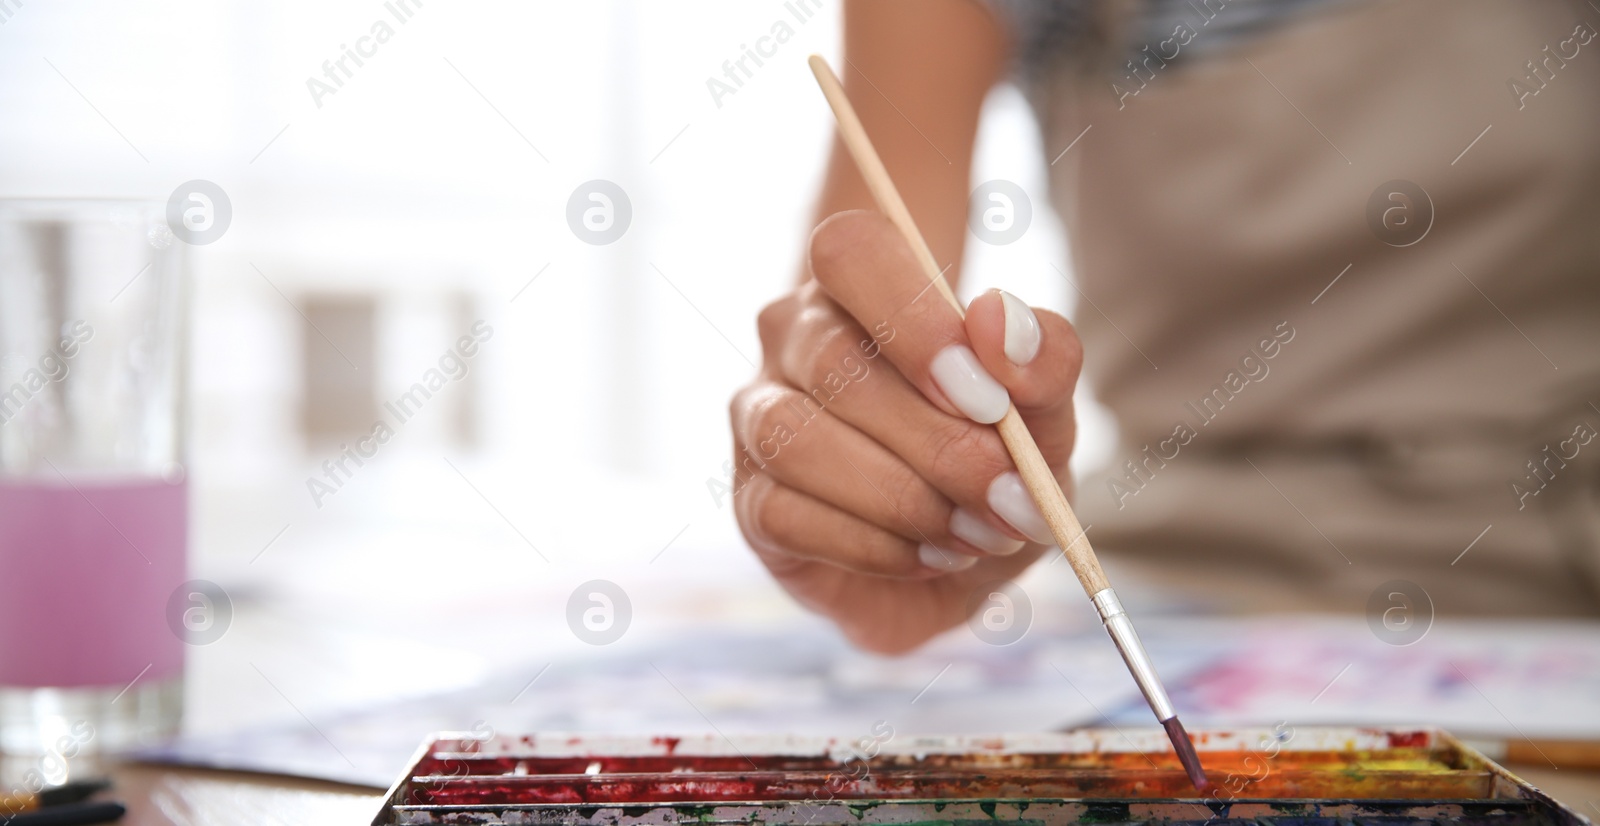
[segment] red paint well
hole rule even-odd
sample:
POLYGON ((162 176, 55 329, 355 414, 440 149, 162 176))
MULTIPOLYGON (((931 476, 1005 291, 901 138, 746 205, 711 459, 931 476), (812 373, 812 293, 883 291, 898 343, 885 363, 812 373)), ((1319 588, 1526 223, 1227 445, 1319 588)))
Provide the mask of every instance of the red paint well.
POLYGON ((1392 731, 1387 733, 1388 744, 1390 748, 1424 748, 1430 745, 1429 733, 1425 731, 1396 732, 1392 731))

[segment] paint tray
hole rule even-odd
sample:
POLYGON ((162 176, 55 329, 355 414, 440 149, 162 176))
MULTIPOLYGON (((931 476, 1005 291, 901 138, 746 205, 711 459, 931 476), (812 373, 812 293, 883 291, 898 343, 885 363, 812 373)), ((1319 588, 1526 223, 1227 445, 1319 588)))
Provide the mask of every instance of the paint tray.
POLYGON ((1020 736, 944 737, 897 735, 880 723, 873 736, 859 739, 769 736, 642 737, 541 735, 479 739, 443 734, 429 740, 385 799, 376 824, 907 824, 932 822, 1066 824, 1213 824, 1217 826, 1484 826, 1581 826, 1586 820, 1445 733, 1434 729, 1398 730, 1308 727, 1196 732, 1193 737, 1214 787, 1203 797, 1189 784, 1161 730, 1080 730, 1020 736))

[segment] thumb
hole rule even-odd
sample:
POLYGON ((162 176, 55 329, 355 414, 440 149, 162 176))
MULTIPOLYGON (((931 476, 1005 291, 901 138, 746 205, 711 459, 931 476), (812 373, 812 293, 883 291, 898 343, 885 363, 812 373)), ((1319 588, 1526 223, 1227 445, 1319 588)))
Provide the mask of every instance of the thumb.
POLYGON ((1031 308, 1015 295, 992 289, 970 302, 965 323, 973 349, 985 369, 1006 388, 1051 467, 1060 469, 1069 458, 1074 435, 1073 394, 1082 366, 1082 346, 1071 324, 1060 315, 1047 310, 1031 308))

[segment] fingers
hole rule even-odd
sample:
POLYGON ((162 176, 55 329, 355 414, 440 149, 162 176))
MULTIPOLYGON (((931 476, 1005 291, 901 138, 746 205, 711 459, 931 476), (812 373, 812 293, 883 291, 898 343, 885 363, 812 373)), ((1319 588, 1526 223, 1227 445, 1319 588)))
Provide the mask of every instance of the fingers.
POLYGON ((910 465, 867 435, 829 413, 806 406, 814 400, 788 387, 772 383, 743 393, 735 423, 740 442, 755 446, 762 461, 761 473, 788 487, 916 545, 920 560, 929 567, 955 570, 967 562, 956 557, 1016 553, 1024 542, 1007 534, 1003 523, 954 504, 910 465))
POLYGON ((857 573, 896 578, 926 577, 935 573, 920 563, 916 544, 806 494, 781 484, 765 474, 750 479, 735 498, 737 516, 748 541, 763 554, 789 559, 822 561, 857 573))
POLYGON ((918 544, 764 475, 753 478, 736 498, 736 514, 747 539, 776 573, 796 563, 821 562, 856 573, 899 579, 925 579, 968 569, 980 561, 977 556, 927 544, 918 544))
MULTIPOLYGON (((871 212, 845 212, 828 218, 812 236, 811 265, 818 286, 860 329, 870 327, 889 333, 871 338, 906 383, 947 418, 940 418, 905 399, 889 399, 897 390, 880 386, 846 401, 836 412, 898 454, 955 501, 981 514, 986 506, 994 521, 1038 542, 1051 542, 1051 536, 1018 479, 1002 479, 1014 466, 993 428, 971 426, 998 422, 1014 400, 1049 465, 1064 474, 1075 435, 1071 396, 1081 367, 1081 348, 1069 322, 1055 313, 1032 310, 1016 298, 993 292, 974 301, 965 319, 931 288, 903 239, 887 220, 871 212)), ((785 373, 795 383, 817 378, 801 365, 785 362, 785 373)))
POLYGON ((998 292, 974 300, 965 317, 938 293, 892 226, 875 213, 857 212, 830 217, 813 235, 810 260, 814 279, 766 308, 758 319, 764 356, 759 376, 731 404, 735 445, 735 511, 742 531, 770 571, 800 603, 833 617, 854 641, 883 650, 901 650, 964 618, 970 589, 1018 573, 1053 541, 993 424, 1016 404, 1051 466, 1063 474, 1073 441, 1072 393, 1082 361, 1076 336, 1066 320, 998 292))
POLYGON ((1082 346, 1071 324, 1062 316, 1044 309, 1032 309, 1014 295, 993 289, 970 302, 964 326, 974 350, 983 366, 1007 391, 1051 467, 1062 468, 1070 457, 1075 431, 1073 394, 1082 365, 1082 346))
POLYGON ((894 335, 882 341, 882 348, 895 368, 930 401, 948 413, 990 425, 1004 416, 1011 402, 1005 388, 990 375, 972 349, 958 311, 949 305, 920 269, 909 247, 888 220, 874 212, 852 211, 829 216, 813 233, 810 248, 810 269, 823 290, 866 330, 888 324, 894 335))
POLYGON ((823 410, 847 423, 900 458, 939 492, 995 529, 1018 540, 1026 538, 993 513, 986 498, 991 480, 1014 467, 995 429, 943 411, 934 406, 883 358, 877 340, 863 330, 813 284, 805 289, 807 308, 792 315, 792 324, 776 361, 784 381, 802 395, 788 405, 790 423, 797 429, 823 410))

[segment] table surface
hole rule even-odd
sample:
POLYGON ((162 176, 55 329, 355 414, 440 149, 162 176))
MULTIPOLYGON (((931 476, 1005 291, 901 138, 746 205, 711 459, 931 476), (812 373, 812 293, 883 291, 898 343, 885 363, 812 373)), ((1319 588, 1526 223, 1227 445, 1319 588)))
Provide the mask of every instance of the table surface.
MULTIPOLYGON (((367 823, 376 812, 382 793, 371 789, 322 782, 228 772, 125 763, 113 770, 117 797, 129 807, 129 815, 121 822, 130 826, 196 826, 200 824, 270 824, 288 826, 367 823)), ((1591 819, 1600 820, 1600 772, 1544 768, 1514 767, 1513 771, 1591 819)))
POLYGON ((254 774, 140 764, 122 764, 110 772, 116 788, 110 796, 128 806, 128 814, 120 823, 130 826, 200 826, 204 824, 268 824, 290 826, 369 823, 379 808, 383 793, 374 789, 323 782, 254 774))
MULTIPOLYGON (((400 650, 415 656, 420 645, 445 666, 436 671, 466 684, 483 678, 497 651, 514 650, 548 661, 562 655, 561 650, 534 651, 523 629, 537 626, 537 616, 506 616, 466 639, 446 626, 420 622, 418 604, 433 604, 421 597, 355 606, 347 599, 336 603, 337 615, 318 610, 319 603, 238 599, 226 643, 191 650, 185 730, 201 735, 313 718, 355 705, 384 702, 392 655, 400 650), (467 650, 463 638, 479 647, 467 650)), ((203 824, 360 824, 370 822, 380 804, 382 790, 294 778, 126 762, 111 768, 115 797, 130 808, 122 824, 192 826, 203 824)), ((670 604, 648 607, 653 616, 696 616, 700 622, 733 622, 778 611, 759 589, 772 586, 762 578, 735 588, 722 581, 707 581, 697 567, 694 578, 657 592, 674 595, 670 604), (726 597, 729 593, 751 601, 747 604, 726 597), (728 615, 706 615, 712 607, 728 615)), ((1511 766, 1513 772, 1600 824, 1600 772, 1545 767, 1511 766)), ((511 606, 560 605, 566 596, 552 591, 505 602, 511 606)), ((448 691, 459 685, 425 685, 429 691, 448 691)), ((639 593, 636 611, 644 612, 648 594, 639 593)))

